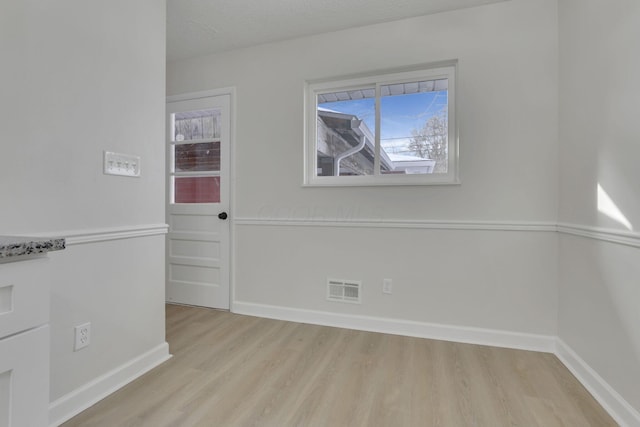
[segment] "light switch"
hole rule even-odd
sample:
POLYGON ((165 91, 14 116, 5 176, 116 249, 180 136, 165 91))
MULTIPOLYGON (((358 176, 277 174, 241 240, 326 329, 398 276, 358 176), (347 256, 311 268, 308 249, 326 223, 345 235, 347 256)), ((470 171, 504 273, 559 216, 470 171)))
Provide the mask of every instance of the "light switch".
POLYGON ((105 151, 104 152, 104 174, 117 175, 133 177, 140 177, 140 157, 136 156, 105 151))

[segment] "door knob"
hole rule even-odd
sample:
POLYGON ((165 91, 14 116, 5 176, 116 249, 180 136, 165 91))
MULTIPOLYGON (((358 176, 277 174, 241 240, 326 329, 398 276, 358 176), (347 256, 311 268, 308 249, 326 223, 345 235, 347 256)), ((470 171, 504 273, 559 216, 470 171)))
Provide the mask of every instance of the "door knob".
POLYGON ((222 220, 226 220, 228 216, 229 215, 225 212, 222 212, 218 214, 218 218, 222 220))

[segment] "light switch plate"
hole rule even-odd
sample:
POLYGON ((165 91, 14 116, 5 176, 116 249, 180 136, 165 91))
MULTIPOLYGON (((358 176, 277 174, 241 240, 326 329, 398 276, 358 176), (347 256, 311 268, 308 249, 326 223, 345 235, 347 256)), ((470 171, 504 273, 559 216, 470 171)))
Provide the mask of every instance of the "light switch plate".
POLYGON ((140 177, 140 157, 138 156, 124 154, 104 151, 104 174, 134 177, 140 177))

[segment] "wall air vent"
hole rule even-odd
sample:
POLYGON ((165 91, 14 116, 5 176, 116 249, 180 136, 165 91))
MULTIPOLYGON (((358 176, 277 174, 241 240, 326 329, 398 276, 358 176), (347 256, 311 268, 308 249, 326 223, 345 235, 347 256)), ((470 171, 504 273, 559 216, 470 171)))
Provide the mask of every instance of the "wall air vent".
POLYGON ((362 283, 358 281, 342 279, 327 279, 327 300, 354 303, 361 303, 361 289, 362 283))

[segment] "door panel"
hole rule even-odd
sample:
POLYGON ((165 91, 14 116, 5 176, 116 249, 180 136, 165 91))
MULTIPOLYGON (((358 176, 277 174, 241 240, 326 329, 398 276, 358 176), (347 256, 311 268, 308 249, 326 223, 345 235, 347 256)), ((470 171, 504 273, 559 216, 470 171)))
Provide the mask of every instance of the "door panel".
POLYGON ((198 258, 209 259, 215 259, 219 257, 219 243, 205 241, 183 240, 175 238, 170 241, 169 256, 174 257, 185 257, 194 256, 198 258))
POLYGON ((225 309, 229 309, 229 220, 223 220, 218 217, 219 212, 229 212, 230 95, 218 96, 171 102, 167 103, 168 121, 168 182, 167 221, 170 227, 167 244, 167 280, 166 291, 167 301, 171 302, 225 309))

